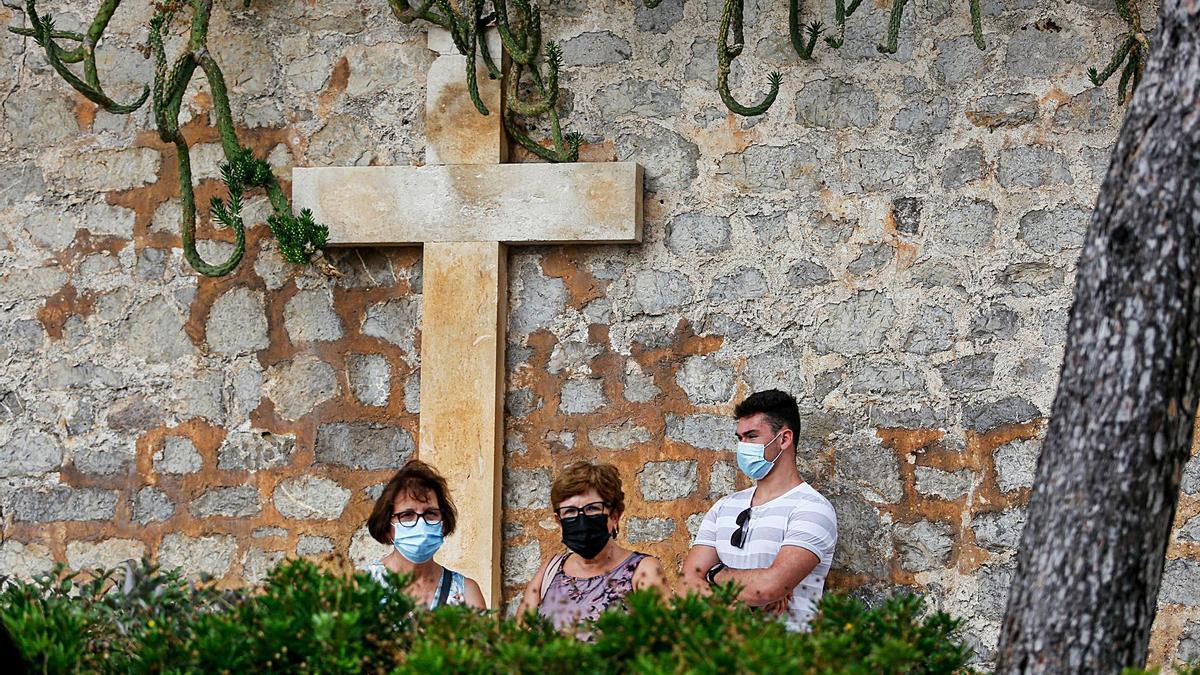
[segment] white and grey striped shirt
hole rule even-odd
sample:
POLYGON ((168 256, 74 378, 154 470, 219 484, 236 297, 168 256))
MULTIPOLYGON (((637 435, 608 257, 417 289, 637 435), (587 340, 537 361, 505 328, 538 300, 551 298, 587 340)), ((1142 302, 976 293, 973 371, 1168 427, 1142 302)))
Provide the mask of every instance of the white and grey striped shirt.
POLYGON ((714 547, 721 562, 734 570, 769 568, 782 546, 797 546, 809 550, 819 558, 818 566, 794 588, 789 603, 787 625, 790 630, 804 630, 814 614, 816 604, 822 596, 826 577, 830 568, 837 540, 837 521, 835 512, 829 501, 807 483, 803 483, 770 501, 753 507, 747 526, 747 537, 743 548, 733 547, 729 540, 737 528, 736 517, 750 506, 755 487, 740 491, 720 499, 707 513, 700 526, 693 544, 714 547))

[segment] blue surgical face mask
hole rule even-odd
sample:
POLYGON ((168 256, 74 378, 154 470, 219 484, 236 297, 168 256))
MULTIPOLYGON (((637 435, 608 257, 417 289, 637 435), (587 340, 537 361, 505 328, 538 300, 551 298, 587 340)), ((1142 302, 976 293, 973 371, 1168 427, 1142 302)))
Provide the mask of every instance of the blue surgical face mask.
POLYGON ((423 563, 431 559, 440 548, 443 542, 443 527, 441 522, 431 525, 425 522, 423 518, 417 518, 416 522, 411 528, 398 524, 393 524, 393 546, 406 559, 417 564, 423 563))
POLYGON ((760 480, 768 474, 776 461, 782 453, 782 447, 772 460, 765 459, 765 449, 780 437, 782 430, 767 444, 758 444, 740 441, 737 446, 736 456, 739 467, 748 477, 754 480, 760 480))

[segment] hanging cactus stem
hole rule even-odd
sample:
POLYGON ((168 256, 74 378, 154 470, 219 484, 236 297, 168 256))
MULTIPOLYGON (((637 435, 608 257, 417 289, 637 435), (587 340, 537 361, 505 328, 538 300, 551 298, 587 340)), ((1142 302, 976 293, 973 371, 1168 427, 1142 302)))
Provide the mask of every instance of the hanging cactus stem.
POLYGON ((557 103, 559 99, 559 73, 561 65, 561 49, 553 42, 542 44, 540 9, 526 0, 513 0, 514 15, 510 16, 507 0, 493 0, 493 13, 497 30, 510 61, 504 74, 506 82, 506 97, 504 121, 509 137, 534 155, 551 162, 576 161, 582 138, 577 134, 563 133, 557 111, 557 103), (525 133, 516 122, 515 116, 531 118, 545 116, 549 122, 552 148, 548 148, 525 133), (532 86, 532 100, 522 99, 522 85, 526 77, 532 86))
POLYGON ((824 32, 824 28, 820 22, 813 22, 805 26, 805 34, 807 38, 807 42, 798 42, 794 37, 792 40, 793 47, 800 58, 807 60, 811 59, 819 37, 824 32))
MULTIPOLYGON (((51 30, 50 37, 56 39, 64 39, 82 43, 85 38, 81 33, 71 31, 51 30)), ((83 59, 83 53, 82 46, 70 51, 60 51, 59 56, 60 60, 66 63, 77 63, 83 59)), ((9 32, 26 37, 38 37, 38 32, 31 28, 10 27, 9 32)))
POLYGON ((745 116, 756 116, 765 113, 775 101, 781 85, 782 77, 779 72, 772 72, 769 76, 769 91, 757 105, 746 106, 738 102, 732 95, 728 81, 733 62, 741 53, 744 47, 743 14, 744 0, 725 0, 718 36, 718 91, 726 107, 734 113, 745 116), (731 30, 734 38, 733 44, 729 44, 728 40, 731 30))
POLYGON ((192 182, 189 150, 186 141, 180 136, 175 142, 179 177, 183 224, 181 231, 181 237, 184 257, 191 267, 204 276, 214 277, 223 276, 233 271, 241 261, 245 251, 245 242, 244 231, 239 217, 234 228, 235 239, 234 250, 224 262, 219 264, 211 264, 205 261, 198 252, 195 238, 196 218, 195 198, 192 182))
POLYGON ((479 95, 477 79, 477 50, 487 56, 484 60, 486 69, 490 72, 494 65, 491 61, 486 42, 486 35, 481 24, 482 12, 482 0, 467 0, 469 14, 461 17, 460 21, 468 36, 467 67, 468 91, 478 112, 485 116, 490 114, 479 95))
POLYGON ((1101 87, 1118 69, 1122 70, 1118 83, 1118 103, 1123 104, 1137 87, 1143 74, 1145 65, 1145 55, 1149 53, 1149 41, 1141 26, 1141 18, 1135 0, 1117 0, 1118 13, 1129 24, 1130 32, 1121 37, 1108 63, 1103 70, 1098 71, 1093 67, 1088 69, 1088 76, 1093 85, 1101 87))
POLYGON ((1089 78, 1093 85, 1100 86, 1110 78, 1125 61, 1137 43, 1136 39, 1132 35, 1128 35, 1120 44, 1114 53, 1108 64, 1103 71, 1097 72, 1095 68, 1090 68, 1088 72, 1089 78))
POLYGON ((800 19, 801 9, 799 0, 789 0, 789 37, 794 50, 801 59, 807 60, 811 59, 817 40, 823 29, 820 22, 812 22, 805 27, 807 42, 802 35, 800 19))
POLYGON ((982 51, 986 49, 986 44, 983 37, 980 0, 969 0, 969 10, 973 36, 977 47, 982 51))
POLYGON ((835 18, 836 36, 827 36, 825 40, 826 44, 832 48, 837 49, 843 46, 846 20, 851 17, 860 5, 863 0, 853 0, 849 5, 845 5, 844 0, 835 0, 835 18))
POLYGON ((886 43, 877 45, 877 49, 880 53, 889 54, 895 54, 898 49, 898 40, 899 32, 904 10, 907 0, 892 0, 893 4, 891 9, 886 37, 886 43))
POLYGON ((501 71, 495 62, 490 50, 490 47, 486 38, 486 28, 494 19, 494 14, 480 18, 477 22, 477 30, 484 34, 484 37, 478 41, 479 52, 488 73, 489 79, 494 80, 501 78, 501 71))
MULTIPOLYGON (((182 0, 161 7, 151 21, 147 47, 154 59, 155 75, 152 88, 152 107, 160 139, 176 146, 182 216, 181 237, 184 257, 197 272, 205 276, 223 276, 235 270, 245 254, 245 227, 242 217, 242 200, 246 189, 265 188, 274 213, 266 221, 277 239, 285 259, 298 264, 315 263, 327 241, 328 228, 312 221, 311 214, 297 218, 266 161, 254 157, 251 150, 242 146, 237 138, 223 72, 206 44, 213 0, 182 0), (234 249, 225 261, 215 264, 205 261, 198 252, 195 235, 197 215, 188 144, 179 128, 179 116, 183 97, 198 68, 203 74, 211 91, 214 116, 225 160, 220 169, 228 194, 228 202, 214 197, 209 206, 214 221, 234 231, 234 249), (165 51, 165 35, 170 29, 174 15, 186 3, 192 10, 187 46, 169 68, 165 51)), ((319 268, 337 274, 322 258, 319 268)))
POLYGON ((436 0, 427 0, 423 3, 415 7, 411 5, 405 0, 388 0, 394 14, 402 23, 409 24, 419 19, 424 20, 449 30, 448 24, 444 18, 430 11, 436 0))
POLYGON ((136 100, 124 104, 116 102, 105 93, 99 78, 95 55, 95 50, 121 0, 103 0, 86 34, 55 30, 51 15, 39 16, 34 0, 26 0, 25 10, 30 24, 29 29, 9 28, 12 32, 30 37, 44 50, 48 62, 61 78, 82 95, 108 112, 115 114, 129 114, 141 107, 149 97, 150 88, 145 86, 142 93, 136 100), (81 43, 78 47, 70 50, 63 49, 55 39, 63 39, 81 43), (66 64, 83 62, 83 78, 68 68, 66 64))
POLYGON ((1123 104, 1128 100, 1128 96, 1135 90, 1140 82, 1144 66, 1141 59, 1140 52, 1131 53, 1118 84, 1118 103, 1123 104))

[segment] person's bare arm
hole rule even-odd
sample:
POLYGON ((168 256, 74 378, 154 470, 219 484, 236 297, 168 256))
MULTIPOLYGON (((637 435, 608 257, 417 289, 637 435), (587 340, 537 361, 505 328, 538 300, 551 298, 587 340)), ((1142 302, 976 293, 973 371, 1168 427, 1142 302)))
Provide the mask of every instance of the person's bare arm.
POLYGON ((533 577, 527 585, 523 593, 522 600, 518 608, 517 617, 523 617, 527 611, 536 610, 540 605, 542 594, 541 588, 546 569, 553 555, 542 563, 533 577))
POLYGON ((480 587, 476 581, 469 578, 465 580, 464 589, 464 604, 470 607, 478 609, 486 609, 486 603, 480 587))
POLYGON ((798 546, 784 545, 780 550, 771 566, 759 569, 747 570, 724 569, 715 575, 715 580, 721 584, 733 581, 743 587, 738 599, 753 607, 765 606, 786 599, 798 584, 816 568, 820 561, 817 555, 807 549, 798 546))
POLYGON ((719 559, 715 548, 707 545, 693 545, 689 551, 683 563, 683 574, 678 591, 678 595, 684 595, 690 592, 694 592, 703 595, 709 595, 711 590, 705 576, 708 570, 717 563, 719 559))
POLYGON ((640 562, 635 570, 632 581, 634 590, 651 588, 656 589, 664 600, 671 594, 667 585, 665 575, 660 562, 657 557, 647 556, 640 562))

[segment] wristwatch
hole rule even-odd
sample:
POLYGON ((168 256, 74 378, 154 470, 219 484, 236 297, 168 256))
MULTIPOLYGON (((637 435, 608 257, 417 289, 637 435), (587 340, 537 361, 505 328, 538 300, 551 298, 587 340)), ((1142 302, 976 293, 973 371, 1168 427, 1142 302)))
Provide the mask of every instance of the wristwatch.
POLYGON ((714 565, 706 572, 705 577, 706 580, 711 586, 715 586, 717 583, 715 579, 716 575, 727 567, 723 562, 719 562, 714 565))

